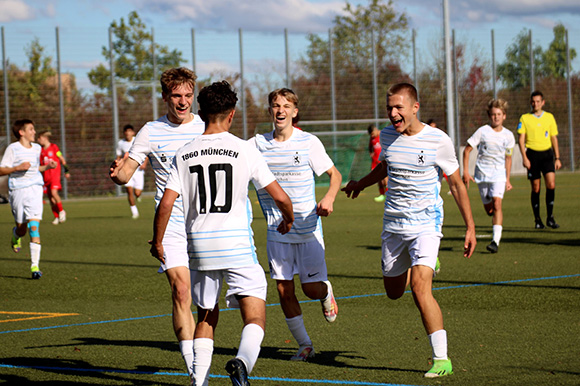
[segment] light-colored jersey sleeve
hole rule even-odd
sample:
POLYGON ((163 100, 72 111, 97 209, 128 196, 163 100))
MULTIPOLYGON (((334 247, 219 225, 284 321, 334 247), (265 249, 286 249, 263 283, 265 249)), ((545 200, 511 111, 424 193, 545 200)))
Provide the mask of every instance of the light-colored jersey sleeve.
POLYGON ((174 191, 180 195, 182 195, 180 175, 179 176, 179 171, 177 167, 177 163, 176 161, 178 157, 174 157, 174 158, 171 165, 170 171, 165 187, 165 189, 169 189, 174 191))
POLYGON ((328 155, 322 143, 319 138, 313 135, 311 142, 311 148, 309 154, 309 158, 310 166, 316 175, 319 176, 331 169, 334 164, 332 160, 328 155))
POLYGON ((0 162, 0 167, 13 167, 17 165, 14 165, 15 159, 14 150, 13 146, 8 146, 0 162))
POLYGON ((436 155, 436 164, 442 169, 445 174, 449 176, 453 174, 459 168, 459 164, 456 157, 455 150, 453 144, 451 140, 447 135, 443 135, 438 147, 436 155))
POLYGON ((467 141, 467 144, 471 146, 472 148, 477 149, 477 147, 479 144, 481 140, 482 127, 478 128, 467 141))
POLYGON ((116 156, 119 157, 123 157, 124 155, 122 147, 122 143, 120 140, 117 144, 116 151, 116 156))
POLYGON ((515 145, 515 137, 513 133, 507 129, 503 128, 506 132, 507 133, 506 136, 508 139, 505 154, 506 152, 506 156, 512 156, 515 145))
POLYGON ((149 129, 145 125, 137 134, 129 151, 129 157, 137 161, 140 165, 144 162, 146 158, 151 152, 151 148, 149 138, 149 129))
POLYGON ((275 177, 270 170, 264 158, 260 152, 255 146, 255 143, 248 142, 248 165, 250 169, 250 177, 254 185, 258 190, 263 189, 277 179, 275 177))

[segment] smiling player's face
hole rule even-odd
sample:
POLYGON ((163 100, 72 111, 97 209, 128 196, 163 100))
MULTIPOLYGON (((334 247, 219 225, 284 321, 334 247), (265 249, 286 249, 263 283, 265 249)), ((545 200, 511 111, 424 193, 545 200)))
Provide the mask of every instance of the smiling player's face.
POLYGON ((269 110, 273 121, 276 128, 282 130, 288 128, 292 126, 292 121, 297 115, 298 109, 293 102, 287 100, 284 96, 278 95, 272 102, 269 110))
POLYGON ((406 133, 416 119, 416 115, 418 108, 418 103, 413 101, 406 93, 402 92, 403 93, 394 94, 387 97, 387 111, 389 119, 397 132, 402 133, 406 133))
POLYGON ((180 124, 187 123, 193 119, 190 113, 194 95, 191 85, 187 84, 183 84, 173 88, 169 94, 163 94, 163 99, 167 105, 167 113, 169 121, 175 124, 180 124))

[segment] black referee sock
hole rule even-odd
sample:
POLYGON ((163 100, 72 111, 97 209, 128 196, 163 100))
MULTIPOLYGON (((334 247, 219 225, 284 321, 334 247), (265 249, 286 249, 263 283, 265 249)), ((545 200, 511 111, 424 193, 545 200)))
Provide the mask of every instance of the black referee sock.
POLYGON ((548 219, 552 218, 553 212, 554 203, 555 195, 555 189, 546 189, 546 199, 547 213, 547 217, 548 219))
POLYGON ((537 193, 532 191, 531 196, 531 202, 534 215, 534 216, 536 220, 540 220, 540 194, 538 191, 537 193))

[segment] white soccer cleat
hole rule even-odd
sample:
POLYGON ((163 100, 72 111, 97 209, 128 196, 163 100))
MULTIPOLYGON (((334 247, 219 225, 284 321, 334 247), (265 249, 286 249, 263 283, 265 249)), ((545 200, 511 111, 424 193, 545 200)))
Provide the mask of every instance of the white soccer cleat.
POLYGON ((338 311, 338 307, 333 292, 332 286, 329 281, 325 281, 328 287, 328 295, 326 299, 321 299, 322 308, 325 319, 329 322, 334 322, 337 316, 338 311))
POLYGON ((59 214, 58 219, 60 223, 62 223, 66 221, 66 212, 63 210, 59 212, 59 214))
POLYGON ((58 225, 60 222, 58 217, 55 217, 53 221, 51 223, 54 225, 58 225))

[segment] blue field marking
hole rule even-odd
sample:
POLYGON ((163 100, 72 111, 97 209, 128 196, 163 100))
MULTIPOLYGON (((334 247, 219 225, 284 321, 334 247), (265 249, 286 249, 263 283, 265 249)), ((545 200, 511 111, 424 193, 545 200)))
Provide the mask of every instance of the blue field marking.
MULTIPOLYGON (((511 280, 488 283, 478 283, 439 287, 434 287, 432 291, 466 288, 474 287, 491 286, 518 283, 537 281, 580 277, 580 274, 573 274, 571 275, 567 275, 546 277, 522 279, 511 280)), ((90 322, 73 324, 43 327, 17 330, 0 331, 0 334, 14 333, 19 332, 27 332, 31 331, 52 329, 73 327, 91 325, 111 323, 131 321, 164 317, 171 316, 171 314, 164 314, 158 315, 119 319, 104 321, 90 322)), ((386 293, 377 293, 375 294, 354 295, 350 296, 336 297, 337 300, 352 299, 379 296, 386 296, 386 293)), ((302 304, 314 302, 319 302, 319 300, 304 300, 299 302, 302 304)), ((229 311, 237 311, 237 308, 226 308, 220 310, 220 312, 229 311)), ((268 307, 280 306, 280 303, 272 303, 265 305, 268 307)), ((404 293, 411 293, 411 291, 409 290, 404 293)))
MULTIPOLYGON (((0 368, 23 369, 33 369, 37 370, 62 371, 88 372, 97 373, 116 373, 123 374, 146 375, 156 375, 179 376, 188 377, 188 373, 162 372, 154 372, 131 370, 109 369, 94 369, 72 368, 62 367, 40 366, 18 366, 2 364, 0 362, 0 368)), ((344 385, 386 386, 419 386, 417 385, 413 385, 357 381, 337 380, 296 379, 290 378, 268 377, 255 377, 251 376, 249 380, 286 382, 317 383, 321 384, 344 385)), ((209 374, 209 378, 215 378, 228 379, 230 376, 209 374)))

